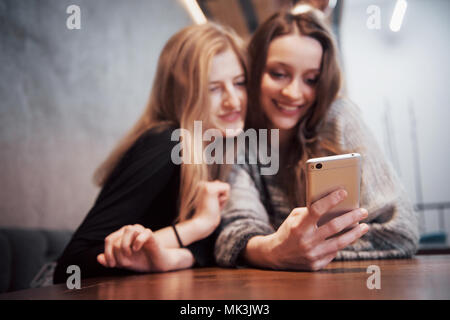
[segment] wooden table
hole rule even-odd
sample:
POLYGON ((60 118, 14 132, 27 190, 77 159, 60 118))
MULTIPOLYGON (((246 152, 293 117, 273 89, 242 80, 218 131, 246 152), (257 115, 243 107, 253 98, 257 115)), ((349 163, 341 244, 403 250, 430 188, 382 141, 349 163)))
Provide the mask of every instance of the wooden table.
POLYGON ((335 299, 450 299, 450 255, 427 255, 404 260, 386 260, 333 262, 324 270, 317 272, 305 272, 273 271, 247 268, 241 269, 206 268, 184 270, 160 274, 148 274, 111 278, 99 278, 83 280, 81 289, 69 289, 63 284, 43 288, 26 290, 0 295, 0 299, 123 299, 217 300, 250 300, 335 299), (381 273, 381 289, 368 289, 367 280, 372 274, 366 272, 369 265, 378 265, 381 273))

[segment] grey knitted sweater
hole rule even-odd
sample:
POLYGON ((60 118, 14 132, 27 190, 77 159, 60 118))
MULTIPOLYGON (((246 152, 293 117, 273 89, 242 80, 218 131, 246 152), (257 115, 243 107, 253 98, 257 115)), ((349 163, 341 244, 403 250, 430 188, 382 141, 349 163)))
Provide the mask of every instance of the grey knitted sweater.
MULTIPOLYGON (((402 258, 411 257, 417 251, 419 236, 417 216, 393 169, 385 159, 375 140, 364 123, 357 106, 347 100, 339 99, 331 105, 318 135, 328 139, 343 149, 360 153, 362 157, 361 207, 368 209, 369 215, 363 222, 368 223, 370 229, 362 238, 338 253, 336 260, 402 258)), ((249 239, 257 235, 267 235, 275 232, 293 209, 287 205, 287 197, 273 175, 261 175, 258 165, 244 164, 233 166, 228 179, 231 186, 230 197, 222 212, 222 217, 215 246, 215 259, 220 266, 237 266, 240 253, 245 247, 249 239)))

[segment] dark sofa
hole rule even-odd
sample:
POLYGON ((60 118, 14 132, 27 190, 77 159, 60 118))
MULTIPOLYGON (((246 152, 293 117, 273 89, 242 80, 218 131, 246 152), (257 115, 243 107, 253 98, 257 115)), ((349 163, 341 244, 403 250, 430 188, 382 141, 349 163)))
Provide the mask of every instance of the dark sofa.
POLYGON ((64 230, 30 229, 16 228, 0 228, 0 293, 24 289, 39 285, 39 282, 32 283, 40 271, 44 271, 45 266, 51 269, 51 262, 55 261, 63 251, 74 231, 64 230))

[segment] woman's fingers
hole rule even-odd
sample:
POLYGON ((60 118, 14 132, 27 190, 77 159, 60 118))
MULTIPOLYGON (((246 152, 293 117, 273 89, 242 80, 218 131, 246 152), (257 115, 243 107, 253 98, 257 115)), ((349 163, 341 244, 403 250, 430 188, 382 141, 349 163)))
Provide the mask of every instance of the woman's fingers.
POLYGON ((219 181, 214 181, 216 182, 213 182, 215 190, 216 190, 218 197, 220 209, 222 209, 229 197, 230 187, 228 183, 224 183, 219 181))
MULTIPOLYGON (((114 267, 126 267, 129 262, 126 257, 117 253, 116 253, 112 255, 116 256, 115 257, 115 262, 114 267)), ((102 265, 105 267, 111 267, 106 260, 106 257, 104 253, 97 255, 97 261, 102 265)))
POLYGON ((106 254, 102 253, 98 255, 97 256, 97 261, 102 265, 105 267, 108 267, 108 265, 106 261, 105 255, 106 254))
POLYGON ((106 261, 107 266, 110 267, 114 267, 116 266, 116 262, 114 252, 114 244, 116 243, 117 239, 121 236, 123 232, 123 228, 122 228, 117 231, 113 233, 112 233, 105 238, 105 244, 104 253, 106 261))
POLYGON ((332 253, 327 255, 312 263, 311 267, 311 271, 316 271, 320 270, 324 268, 336 257, 337 253, 338 252, 334 252, 332 253))
POLYGON ((223 195, 228 198, 230 191, 230 185, 227 183, 223 183, 223 186, 221 187, 222 195, 223 195))
POLYGON ((109 242, 112 240, 105 240, 105 246, 104 253, 106 265, 108 267, 115 267, 116 264, 113 251, 113 247, 111 243, 109 242))
POLYGON ((130 225, 124 227, 108 236, 105 240, 105 252, 97 256, 97 261, 103 266, 111 268, 139 268, 135 270, 148 270, 148 265, 141 266, 143 260, 132 254, 139 252, 145 244, 146 248, 146 253, 151 259, 152 262, 153 256, 161 261, 161 248, 157 242, 151 230, 147 229, 140 225, 130 225))
POLYGON ((227 186, 223 188, 221 192, 219 194, 219 198, 226 199, 224 200, 228 199, 230 190, 228 184, 227 186))
POLYGON ((128 256, 131 252, 131 246, 133 241, 136 236, 135 232, 144 229, 144 227, 136 224, 137 225, 127 225, 112 233, 105 238, 105 244, 104 251, 103 255, 99 255, 97 258, 98 262, 106 267, 110 267, 112 268, 118 266, 119 263, 118 258, 122 261, 124 261, 124 253, 128 256))
POLYGON ((362 223, 352 229, 341 235, 337 237, 326 240, 322 242, 315 246, 311 253, 312 256, 326 256, 337 252, 343 249, 360 238, 366 233, 368 232, 369 228, 368 224, 362 223))
POLYGON ((222 182, 218 180, 212 182, 206 183, 206 188, 207 188, 209 192, 215 193, 219 195, 225 195, 227 196, 229 194, 230 186, 228 183, 222 182))
POLYGON ((132 254, 132 249, 131 247, 135 239, 144 229, 145 228, 140 225, 125 226, 121 241, 121 248, 123 252, 126 256, 131 256, 132 254))
POLYGON ((221 209, 222 209, 225 204, 226 203, 228 199, 228 195, 220 195, 219 198, 219 205, 221 209))
POLYGON ((358 209, 354 210, 337 217, 323 225, 318 228, 315 237, 318 242, 322 241, 332 236, 337 234, 346 228, 353 225, 366 218, 367 218, 368 214, 367 210, 363 208, 358 209))
POLYGON ((339 189, 320 199, 313 203, 309 208, 308 219, 316 224, 322 216, 336 206, 341 202, 347 197, 347 192, 343 189, 339 189))
POLYGON ((137 252, 137 251, 141 250, 142 246, 153 237, 154 237, 153 232, 149 229, 145 229, 137 235, 133 243, 132 247, 133 251, 137 252))
POLYGON ((113 247, 113 251, 115 262, 116 262, 115 267, 120 268, 126 268, 130 267, 132 263, 129 257, 127 256, 122 248, 121 244, 122 242, 122 238, 118 238, 115 243, 113 247))

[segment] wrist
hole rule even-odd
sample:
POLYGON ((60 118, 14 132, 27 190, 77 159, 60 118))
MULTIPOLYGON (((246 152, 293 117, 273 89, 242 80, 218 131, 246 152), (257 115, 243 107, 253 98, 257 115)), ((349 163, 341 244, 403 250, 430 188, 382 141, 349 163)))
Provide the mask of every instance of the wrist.
POLYGON ((205 238, 215 230, 210 228, 207 223, 204 222, 204 219, 198 218, 193 218, 191 219, 182 221, 176 224, 176 227, 180 236, 182 242, 185 247, 188 246, 194 242, 198 241, 205 238))
POLYGON ((195 217, 188 221, 190 221, 197 232, 199 237, 200 237, 199 240, 205 238, 211 234, 217 227, 218 226, 217 224, 213 224, 209 219, 201 217, 195 217))
POLYGON ((259 267, 266 268, 276 269, 276 252, 274 244, 274 238, 272 233, 271 235, 262 236, 262 235, 253 237, 248 241, 246 246, 242 253, 244 260, 251 265, 259 267))

